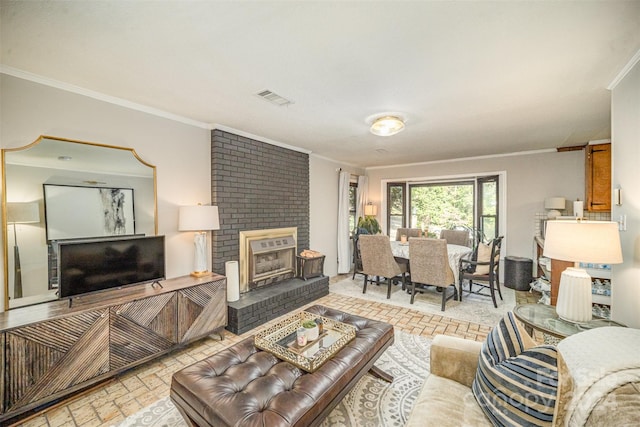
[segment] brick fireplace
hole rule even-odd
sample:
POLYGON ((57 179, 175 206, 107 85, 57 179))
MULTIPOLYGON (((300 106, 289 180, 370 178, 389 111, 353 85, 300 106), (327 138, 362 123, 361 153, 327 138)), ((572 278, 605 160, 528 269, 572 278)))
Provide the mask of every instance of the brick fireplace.
POLYGON ((275 284, 279 282, 296 276, 297 227, 286 227, 284 228, 242 231, 239 234, 239 241, 240 293, 242 294, 261 287, 275 284))
POLYGON ((240 261, 240 233, 245 231, 296 227, 296 237, 297 253, 309 247, 309 155, 303 152, 299 152, 216 129, 212 131, 211 142, 211 162, 212 184, 211 204, 218 206, 220 222, 220 229, 212 232, 213 259, 212 261, 213 271, 224 275, 226 261, 240 261))
MULTIPOLYGON (((249 285, 248 270, 243 274, 243 255, 248 251, 248 245, 241 243, 241 234, 256 230, 295 228, 295 249, 292 256, 309 247, 309 156, 307 152, 298 151, 216 129, 211 132, 211 162, 212 186, 211 203, 219 207, 220 229, 212 232, 213 259, 213 271, 224 274, 225 262, 235 260, 240 264, 240 282, 249 285)), ((323 276, 305 281, 294 277, 276 281, 268 277, 258 281, 261 285, 241 293, 240 301, 228 303, 228 330, 238 335, 329 293, 328 278, 323 276)), ((266 256, 263 260, 267 268, 278 270, 280 261, 266 256)))

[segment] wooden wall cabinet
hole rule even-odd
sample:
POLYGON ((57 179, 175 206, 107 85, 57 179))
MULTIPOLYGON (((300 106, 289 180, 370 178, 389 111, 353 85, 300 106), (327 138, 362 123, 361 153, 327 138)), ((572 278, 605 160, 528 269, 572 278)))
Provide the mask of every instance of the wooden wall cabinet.
POLYGON ((69 308, 68 301, 58 301, 0 313, 0 341, 2 365, 0 384, 0 425, 4 421, 80 390, 212 333, 222 334, 227 323, 226 278, 217 274, 197 279, 189 276, 163 281, 161 286, 148 284, 83 296, 69 308))
POLYGON ((603 144, 587 145, 585 157, 585 200, 585 209, 590 212, 607 212, 611 211, 611 143, 603 144))

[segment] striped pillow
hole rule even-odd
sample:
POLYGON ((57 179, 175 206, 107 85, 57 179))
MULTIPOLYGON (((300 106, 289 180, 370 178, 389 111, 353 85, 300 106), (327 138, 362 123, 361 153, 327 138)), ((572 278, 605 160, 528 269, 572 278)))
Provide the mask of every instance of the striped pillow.
POLYGON ((510 311, 490 333, 482 347, 475 379, 472 385, 474 395, 478 403, 491 422, 497 426, 552 426, 558 384, 557 359, 557 350, 552 346, 544 345, 525 350, 521 337, 521 331, 517 325, 515 317, 510 311))

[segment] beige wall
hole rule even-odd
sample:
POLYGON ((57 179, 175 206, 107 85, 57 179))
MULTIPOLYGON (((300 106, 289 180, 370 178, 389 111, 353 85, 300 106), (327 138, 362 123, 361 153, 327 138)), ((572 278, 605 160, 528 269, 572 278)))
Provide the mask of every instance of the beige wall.
POLYGON ((612 220, 618 220, 621 215, 626 215, 627 230, 620 233, 624 264, 612 266, 612 318, 631 327, 640 328, 640 166, 640 63, 636 65, 612 91, 612 187, 622 189, 622 205, 612 207, 612 220))
MULTIPOLYGON (((167 236, 167 277, 173 277, 185 274, 192 270, 193 254, 192 235, 177 232, 177 206, 210 201, 210 130, 152 115, 6 75, 0 73, 0 145, 4 148, 23 146, 43 134, 134 148, 144 160, 157 166, 159 233, 167 236)), ((545 197, 559 195, 569 199, 584 198, 583 151, 562 153, 550 152, 383 168, 372 168, 365 170, 370 180, 370 200, 380 203, 383 179, 427 178, 502 172, 506 175, 506 255, 533 257, 534 214, 543 211, 542 204, 545 197)), ((355 174, 363 174, 363 170, 313 155, 310 155, 310 246, 326 255, 325 274, 332 276, 337 272, 336 221, 338 181, 337 169, 341 167, 355 174)), ((627 122, 626 129, 617 127, 618 137, 624 150, 618 151, 614 144, 614 182, 623 185, 629 224, 637 233, 640 229, 639 194, 632 208, 633 187, 638 181, 637 171, 638 151, 633 142, 624 143, 635 130, 636 146, 638 138, 637 129, 630 124, 633 115, 638 116, 638 103, 628 114, 619 108, 616 117, 621 122, 627 122)), ((627 79, 613 94, 625 105, 633 102, 621 96, 627 92, 627 79)), ((639 302, 638 292, 631 295, 637 321, 639 302)), ((633 243, 625 242, 626 252, 633 252, 633 245, 640 246, 637 235, 633 243)), ((631 85, 638 91, 637 66, 631 85)), ((624 301, 620 303, 620 310, 630 302, 624 301)), ((634 270, 625 272, 625 276, 636 274, 634 270)), ((617 296, 628 295, 621 290, 617 296)), ((640 258, 636 249, 636 264, 640 258)))
POLYGON ((418 181, 464 175, 503 173, 506 177, 505 200, 507 209, 502 211, 505 216, 502 220, 506 222, 504 248, 505 256, 514 256, 533 257, 533 240, 535 229, 535 213, 544 212, 543 203, 544 197, 563 196, 569 200, 584 199, 584 151, 575 151, 559 153, 555 151, 537 152, 537 153, 410 165, 385 168, 368 168, 370 200, 379 204, 385 191, 383 180, 400 180, 409 179, 418 181))
POLYGON ((330 276, 335 276, 337 272, 337 222, 338 202, 339 168, 357 175, 365 174, 363 170, 320 157, 312 154, 310 160, 310 248, 325 254, 324 274, 330 276))
MULTIPOLYGON (((166 236, 167 255, 166 270, 168 278, 188 274, 193 268, 193 236, 189 233, 178 233, 177 228, 178 206, 210 202, 210 130, 141 112, 0 73, 0 143, 3 148, 20 147, 32 142, 41 134, 66 138, 134 148, 141 158, 157 167, 158 233, 166 236)), ((0 281, 4 283, 4 272, 0 281)))
MULTIPOLYGON (((41 134, 134 148, 141 158, 157 167, 159 234, 167 235, 167 277, 174 277, 189 273, 193 268, 193 243, 191 234, 177 232, 177 212, 179 206, 201 202, 208 203, 210 199, 210 131, 205 129, 148 114, 0 73, 1 114, 0 119, 0 143, 2 148, 20 147, 33 141, 41 134)), ((326 254, 325 274, 332 276, 337 273, 337 248, 335 231, 337 227, 338 173, 335 169, 342 168, 356 174, 364 174, 363 170, 318 156, 310 155, 310 214, 311 218, 310 243, 312 248, 326 254)), ((4 284, 3 272, 0 271, 0 278, 4 284)))

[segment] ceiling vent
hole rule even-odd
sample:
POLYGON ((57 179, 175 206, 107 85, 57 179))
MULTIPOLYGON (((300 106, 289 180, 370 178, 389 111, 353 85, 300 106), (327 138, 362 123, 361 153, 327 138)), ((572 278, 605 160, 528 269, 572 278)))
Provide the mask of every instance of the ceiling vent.
POLYGON ((271 103, 280 106, 285 106, 293 103, 293 102, 269 90, 264 90, 257 93, 257 97, 258 96, 271 103))

